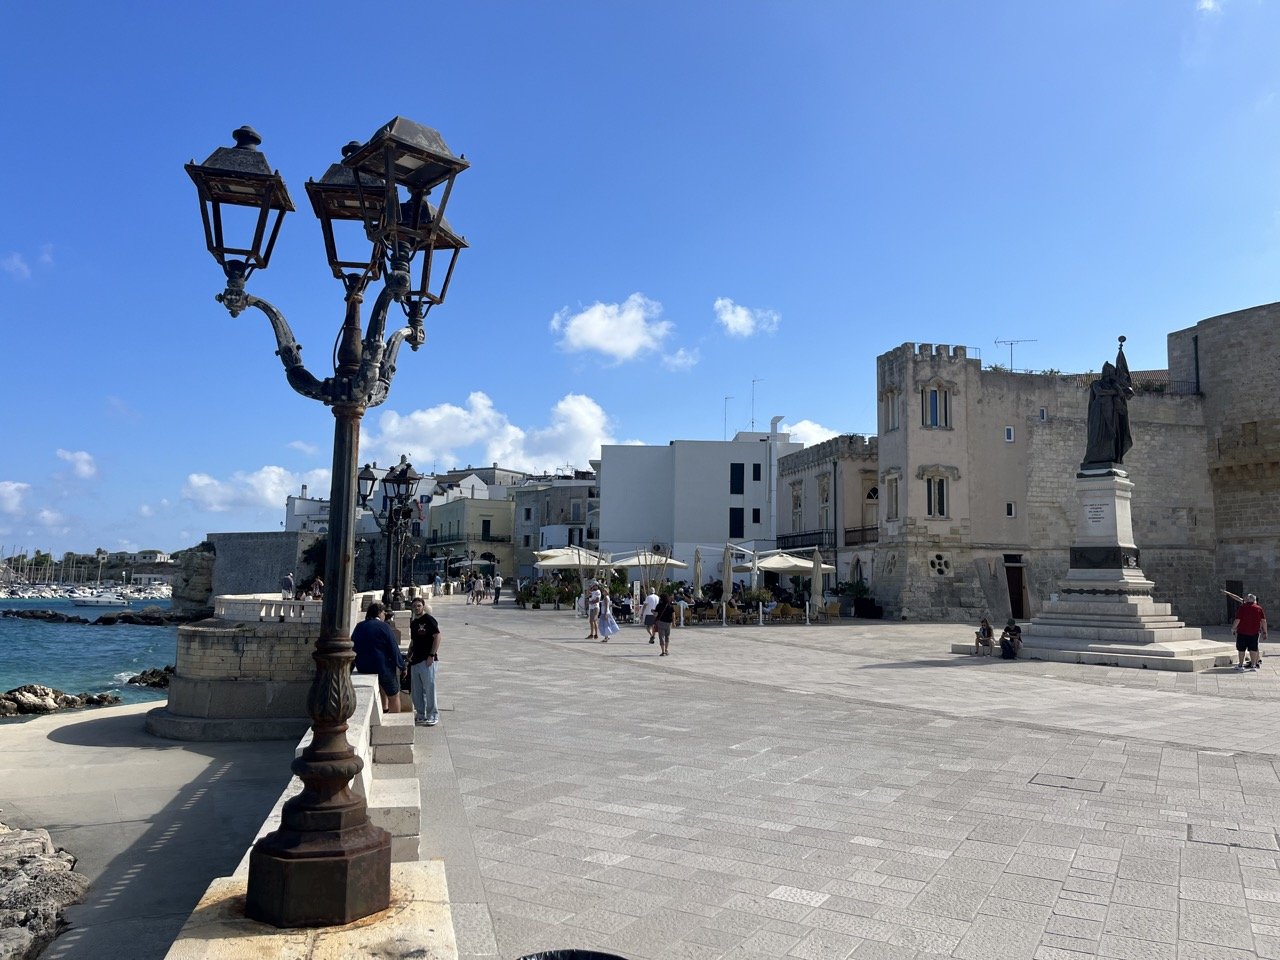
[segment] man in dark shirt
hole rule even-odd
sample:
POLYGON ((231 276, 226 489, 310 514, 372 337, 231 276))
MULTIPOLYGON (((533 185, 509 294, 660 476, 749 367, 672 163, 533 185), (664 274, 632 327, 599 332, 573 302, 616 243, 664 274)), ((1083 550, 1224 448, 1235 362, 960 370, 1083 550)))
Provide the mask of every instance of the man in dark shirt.
POLYGON ((378 676, 379 688, 383 711, 387 713, 400 712, 400 694, 399 675, 404 663, 395 635, 391 627, 383 618, 383 604, 373 601, 366 611, 366 619, 356 626, 351 635, 355 654, 355 670, 362 674, 372 674, 378 676))
POLYGON ((410 640, 409 658, 412 695, 416 725, 433 726, 438 722, 438 710, 436 694, 436 681, 439 649, 441 636, 438 623, 432 615, 430 605, 420 596, 413 601, 413 617, 410 622, 410 640))
POLYGON ((656 619, 654 623, 660 647, 659 656, 669 655, 669 641, 676 608, 669 593, 664 592, 661 596, 654 615, 656 619))

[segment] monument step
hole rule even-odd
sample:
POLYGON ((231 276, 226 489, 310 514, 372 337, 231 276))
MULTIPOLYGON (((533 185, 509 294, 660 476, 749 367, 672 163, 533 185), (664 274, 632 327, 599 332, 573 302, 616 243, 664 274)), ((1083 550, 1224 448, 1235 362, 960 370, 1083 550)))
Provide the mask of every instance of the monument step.
POLYGON ((1155 643, 1194 643, 1203 641, 1199 628, 1188 628, 1177 622, 1169 624, 1117 624, 1083 623, 1077 622, 1039 623, 1023 632, 1023 644, 1038 645, 1069 643, 1115 643, 1135 645, 1147 645, 1155 643))

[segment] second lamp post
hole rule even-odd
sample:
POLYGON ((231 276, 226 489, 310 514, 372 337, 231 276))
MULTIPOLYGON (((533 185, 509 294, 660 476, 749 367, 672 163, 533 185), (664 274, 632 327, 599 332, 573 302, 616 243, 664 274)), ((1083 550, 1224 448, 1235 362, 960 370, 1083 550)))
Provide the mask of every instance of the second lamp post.
MULTIPOLYGON (((404 596, 402 591, 400 551, 409 525, 415 512, 415 501, 421 477, 407 460, 407 456, 402 455, 400 464, 388 470, 382 480, 384 495, 383 509, 371 511, 379 529, 386 538, 386 569, 383 594, 383 604, 393 610, 404 610, 404 596)), ((358 474, 359 499, 361 507, 368 509, 370 499, 379 478, 367 463, 358 474)))

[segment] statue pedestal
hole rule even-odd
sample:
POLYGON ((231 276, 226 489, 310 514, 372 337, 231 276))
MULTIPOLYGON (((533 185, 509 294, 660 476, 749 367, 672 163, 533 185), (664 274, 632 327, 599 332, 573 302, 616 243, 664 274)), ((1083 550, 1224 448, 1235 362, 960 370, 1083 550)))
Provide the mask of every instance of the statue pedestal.
POLYGON ((1081 469, 1076 480, 1080 506, 1068 573, 1060 583, 1058 598, 1049 602, 1023 633, 1022 655, 1033 659, 1179 671, 1197 671, 1233 663, 1235 655, 1232 646, 1204 639, 1199 629, 1188 627, 1173 616, 1170 604, 1154 602, 1151 595, 1155 583, 1145 577, 1140 566, 1140 553, 1133 541, 1131 510, 1133 484, 1121 469, 1081 469))

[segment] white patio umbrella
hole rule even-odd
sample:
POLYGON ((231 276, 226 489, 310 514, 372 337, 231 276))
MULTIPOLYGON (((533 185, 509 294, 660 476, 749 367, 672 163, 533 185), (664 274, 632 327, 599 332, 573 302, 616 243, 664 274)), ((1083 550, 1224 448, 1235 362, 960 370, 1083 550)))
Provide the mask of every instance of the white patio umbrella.
POLYGON ((722 627, 727 621, 727 602, 731 593, 732 569, 732 548, 731 544, 726 543, 723 556, 722 593, 721 601, 722 615, 722 627))
MULTIPOLYGON (((756 564, 759 571, 777 573, 781 575, 809 575, 814 569, 812 560, 803 558, 785 552, 770 555, 759 559, 756 564)), ((743 564, 734 568, 735 572, 749 572, 752 566, 748 564, 743 564)), ((822 563, 821 572, 834 572, 836 567, 822 563)))
POLYGON ((693 567, 693 577, 694 581, 693 594, 695 599, 702 599, 702 589, 701 585, 703 576, 702 563, 700 548, 695 547, 693 567))
POLYGON ((758 581, 758 555, 753 552, 751 563, 751 575, 750 586, 753 591, 757 589, 758 581))
POLYGON ((812 559, 810 605, 813 609, 813 615, 816 615, 822 596, 822 576, 824 567, 820 551, 815 548, 812 559))

